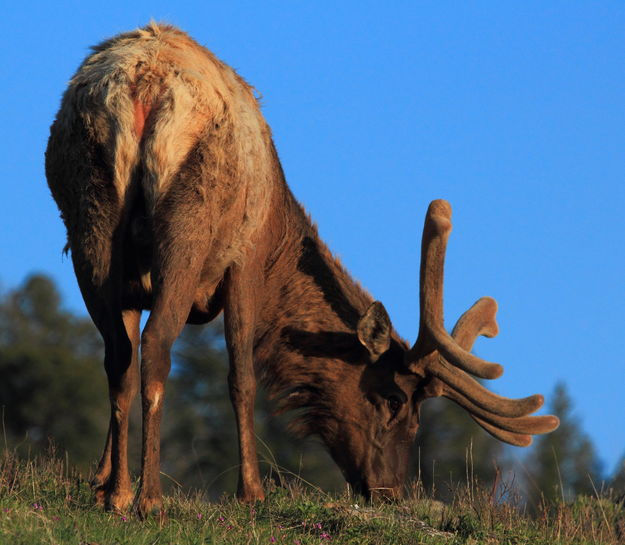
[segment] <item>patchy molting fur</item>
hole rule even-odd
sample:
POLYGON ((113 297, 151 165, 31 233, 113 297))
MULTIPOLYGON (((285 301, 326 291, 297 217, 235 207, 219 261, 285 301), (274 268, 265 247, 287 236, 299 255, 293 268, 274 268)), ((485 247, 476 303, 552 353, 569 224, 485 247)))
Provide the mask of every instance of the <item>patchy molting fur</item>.
MULTIPOLYGON (((274 159, 271 155, 271 133, 260 112, 251 87, 230 68, 182 32, 172 27, 151 23, 147 27, 123 34, 94 47, 94 53, 87 58, 70 82, 55 124, 60 132, 72 133, 79 124, 112 175, 111 198, 116 198, 121 207, 130 206, 136 195, 132 189, 133 177, 137 178, 148 215, 154 215, 160 198, 166 194, 181 168, 201 142, 209 142, 211 178, 223 172, 231 179, 232 190, 242 202, 243 216, 226 247, 221 248, 223 263, 237 261, 266 221, 274 185, 274 159)), ((72 188, 51 187, 63 211, 72 208, 63 195, 72 188)), ((200 201, 212 198, 211 186, 198 181, 195 190, 200 201)), ((64 216, 70 237, 69 246, 73 248, 72 233, 85 231, 73 225, 73 218, 64 216)), ((108 267, 93 272, 100 279, 106 278, 108 267)))

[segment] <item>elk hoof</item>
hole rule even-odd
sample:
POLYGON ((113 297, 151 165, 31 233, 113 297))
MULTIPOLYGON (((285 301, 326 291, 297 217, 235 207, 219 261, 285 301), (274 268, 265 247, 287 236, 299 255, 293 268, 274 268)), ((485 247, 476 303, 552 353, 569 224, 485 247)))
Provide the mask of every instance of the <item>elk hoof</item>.
POLYGON ((153 518, 162 522, 166 520, 166 515, 160 498, 139 497, 135 505, 135 509, 137 514, 140 519, 145 520, 149 518, 153 518))
POLYGON ((112 491, 106 498, 106 510, 121 513, 127 511, 132 504, 134 499, 134 495, 131 489, 127 489, 118 491, 112 491))

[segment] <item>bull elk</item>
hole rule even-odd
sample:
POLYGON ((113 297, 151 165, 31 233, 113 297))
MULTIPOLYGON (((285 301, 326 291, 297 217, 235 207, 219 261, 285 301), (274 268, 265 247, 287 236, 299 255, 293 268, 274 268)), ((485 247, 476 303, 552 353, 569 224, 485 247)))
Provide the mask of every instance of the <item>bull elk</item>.
POLYGON ((492 394, 469 375, 492 379, 502 374, 502 366, 484 361, 469 352, 477 335, 496 336, 496 302, 483 297, 460 318, 450 336, 443 326, 443 269, 451 215, 450 204, 440 199, 429 204, 423 233, 420 281, 420 331, 411 349, 394 331, 385 308, 356 283, 320 239, 313 224, 287 186, 271 135, 250 86, 234 71, 176 27, 151 23, 147 27, 113 37, 94 48, 71 80, 52 128, 45 159, 47 180, 66 227, 74 269, 87 309, 103 338, 111 408, 110 425, 104 451, 93 481, 97 500, 110 509, 125 510, 134 502, 141 517, 161 510, 159 432, 165 384, 170 368, 170 349, 186 323, 207 323, 223 310, 230 365, 228 384, 238 429, 240 464, 238 495, 245 502, 264 498, 257 460, 253 420, 257 374, 282 410, 301 409, 293 425, 301 434, 318 434, 352 487, 365 495, 399 496, 406 473, 410 449, 419 425, 419 407, 426 398, 445 396, 462 406, 488 433, 512 445, 530 445, 531 435, 551 431, 559 424, 554 416, 528 416, 544 404, 540 395, 514 400, 492 394), (128 415, 140 378, 143 416, 141 481, 136 498, 132 492, 127 460, 128 415), (150 310, 149 320, 140 334, 140 311, 150 310))

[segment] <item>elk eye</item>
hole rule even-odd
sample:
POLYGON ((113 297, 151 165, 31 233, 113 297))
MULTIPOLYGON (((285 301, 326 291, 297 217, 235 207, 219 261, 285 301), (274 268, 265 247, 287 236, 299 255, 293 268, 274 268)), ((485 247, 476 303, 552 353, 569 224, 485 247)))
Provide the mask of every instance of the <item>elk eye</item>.
POLYGON ((397 396, 392 396, 387 399, 388 406, 393 416, 396 416, 400 409, 403 403, 402 402, 397 396))

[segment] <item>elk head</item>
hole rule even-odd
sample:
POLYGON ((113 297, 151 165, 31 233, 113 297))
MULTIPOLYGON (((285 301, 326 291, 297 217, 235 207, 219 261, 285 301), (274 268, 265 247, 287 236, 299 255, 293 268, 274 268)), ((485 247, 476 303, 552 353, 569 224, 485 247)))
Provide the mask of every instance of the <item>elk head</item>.
POLYGON ((469 375, 492 380, 504 372, 501 365, 484 361, 469 352, 478 335, 494 337, 498 331, 495 317, 497 306, 493 298, 483 297, 463 314, 450 334, 445 330, 443 320, 443 278, 446 244, 451 228, 451 207, 445 200, 436 200, 431 203, 427 212, 423 233, 420 278, 420 330, 415 344, 409 349, 394 336, 388 315, 380 302, 374 302, 360 319, 357 330, 358 339, 368 354, 368 361, 358 378, 358 387, 364 398, 361 403, 353 403, 353 397, 348 394, 349 385, 337 385, 333 396, 336 404, 331 437, 324 437, 333 457, 354 489, 368 496, 396 497, 400 495, 408 466, 410 448, 418 429, 420 404, 427 398, 445 396, 463 407, 478 424, 497 439, 516 446, 528 446, 532 440, 531 435, 545 433, 555 429, 560 422, 553 416, 528 416, 542 406, 544 400, 540 394, 520 399, 509 399, 490 392, 469 375))

